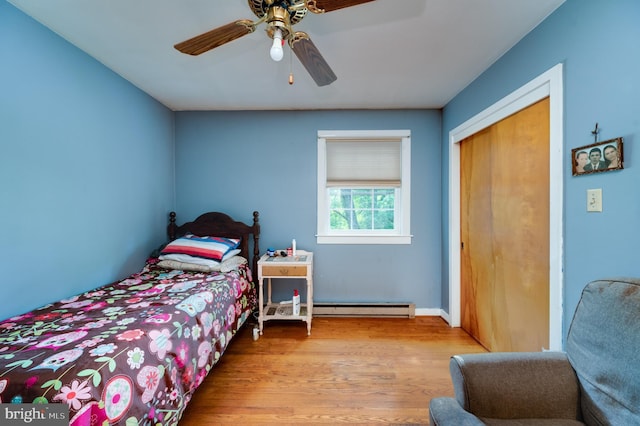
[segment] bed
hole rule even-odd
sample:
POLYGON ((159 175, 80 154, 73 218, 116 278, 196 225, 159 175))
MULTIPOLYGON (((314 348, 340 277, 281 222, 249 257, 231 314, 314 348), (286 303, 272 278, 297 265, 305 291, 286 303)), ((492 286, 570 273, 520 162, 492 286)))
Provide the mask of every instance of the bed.
POLYGON ((0 403, 68 403, 70 425, 176 425, 194 392, 221 357, 233 337, 258 305, 253 277, 257 275, 260 229, 258 212, 253 212, 253 225, 247 225, 219 212, 210 212, 178 227, 176 214, 172 211, 168 227, 169 243, 159 250, 159 255, 150 257, 141 271, 124 279, 0 322, 0 403), (194 263, 172 258, 186 245, 187 256, 214 262, 194 263), (226 241, 199 257, 213 245, 202 243, 203 238, 226 241), (227 251, 219 247, 235 246, 227 251))

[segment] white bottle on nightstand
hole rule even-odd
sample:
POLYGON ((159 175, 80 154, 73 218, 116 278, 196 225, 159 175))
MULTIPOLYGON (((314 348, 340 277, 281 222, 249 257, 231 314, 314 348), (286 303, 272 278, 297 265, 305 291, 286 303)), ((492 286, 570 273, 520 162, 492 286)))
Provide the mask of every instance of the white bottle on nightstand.
POLYGON ((292 301, 293 316, 299 316, 300 314, 300 297, 299 293, 297 289, 295 289, 292 301))

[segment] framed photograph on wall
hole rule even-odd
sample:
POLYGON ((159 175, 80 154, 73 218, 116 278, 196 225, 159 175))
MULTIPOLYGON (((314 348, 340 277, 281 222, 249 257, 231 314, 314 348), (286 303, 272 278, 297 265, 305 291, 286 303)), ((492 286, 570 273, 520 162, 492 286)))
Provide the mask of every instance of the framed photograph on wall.
POLYGON ((574 176, 623 169, 623 137, 612 139, 572 149, 572 171, 574 176))

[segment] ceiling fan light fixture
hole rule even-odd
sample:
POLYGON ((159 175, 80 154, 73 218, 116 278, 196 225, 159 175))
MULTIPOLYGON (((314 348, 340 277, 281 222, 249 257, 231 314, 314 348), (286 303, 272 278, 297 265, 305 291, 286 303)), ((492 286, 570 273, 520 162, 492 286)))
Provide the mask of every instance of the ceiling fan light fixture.
POLYGON ((284 54, 283 49, 283 44, 282 33, 280 29, 276 28, 274 31, 273 39, 273 43, 270 50, 270 55, 273 61, 278 61, 282 60, 284 54))
MULTIPOLYGON (((258 25, 265 23, 267 36, 273 40, 269 56, 275 61, 282 61, 284 54, 284 43, 288 42, 291 54, 295 54, 299 60, 318 86, 324 86, 330 84, 336 80, 336 76, 315 45, 310 39, 307 33, 300 31, 294 31, 293 25, 299 22, 310 12, 317 14, 328 12, 374 1, 375 0, 248 0, 249 7, 258 19, 254 21, 245 19, 232 22, 174 45, 177 50, 183 53, 196 56, 202 54, 253 32, 258 25)), ((288 84, 293 84, 293 74, 291 71, 288 84)))

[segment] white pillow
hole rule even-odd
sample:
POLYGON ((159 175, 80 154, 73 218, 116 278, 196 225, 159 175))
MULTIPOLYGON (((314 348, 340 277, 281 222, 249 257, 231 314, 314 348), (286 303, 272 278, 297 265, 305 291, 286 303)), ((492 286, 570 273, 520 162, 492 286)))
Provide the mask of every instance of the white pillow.
POLYGON ((248 260, 241 256, 234 256, 220 263, 220 272, 230 272, 234 270, 237 270, 240 265, 248 264, 248 260))
POLYGON ((219 262, 209 259, 200 258, 183 254, 169 254, 165 255, 160 255, 159 258, 162 261, 167 260, 176 261, 182 263, 186 263, 198 265, 205 266, 209 268, 219 265, 219 262))
POLYGON ((211 268, 209 266, 191 263, 187 263, 174 260, 160 260, 157 265, 162 268, 172 270, 178 270, 194 272, 211 272, 211 268))
POLYGON ((235 255, 229 258, 220 263, 216 262, 214 265, 210 266, 194 263, 166 259, 158 262, 158 266, 167 269, 188 271, 201 272, 229 272, 238 269, 238 266, 249 263, 244 257, 235 255))
POLYGON ((223 257, 222 262, 231 258, 239 254, 242 251, 239 249, 235 249, 231 250, 223 257))

